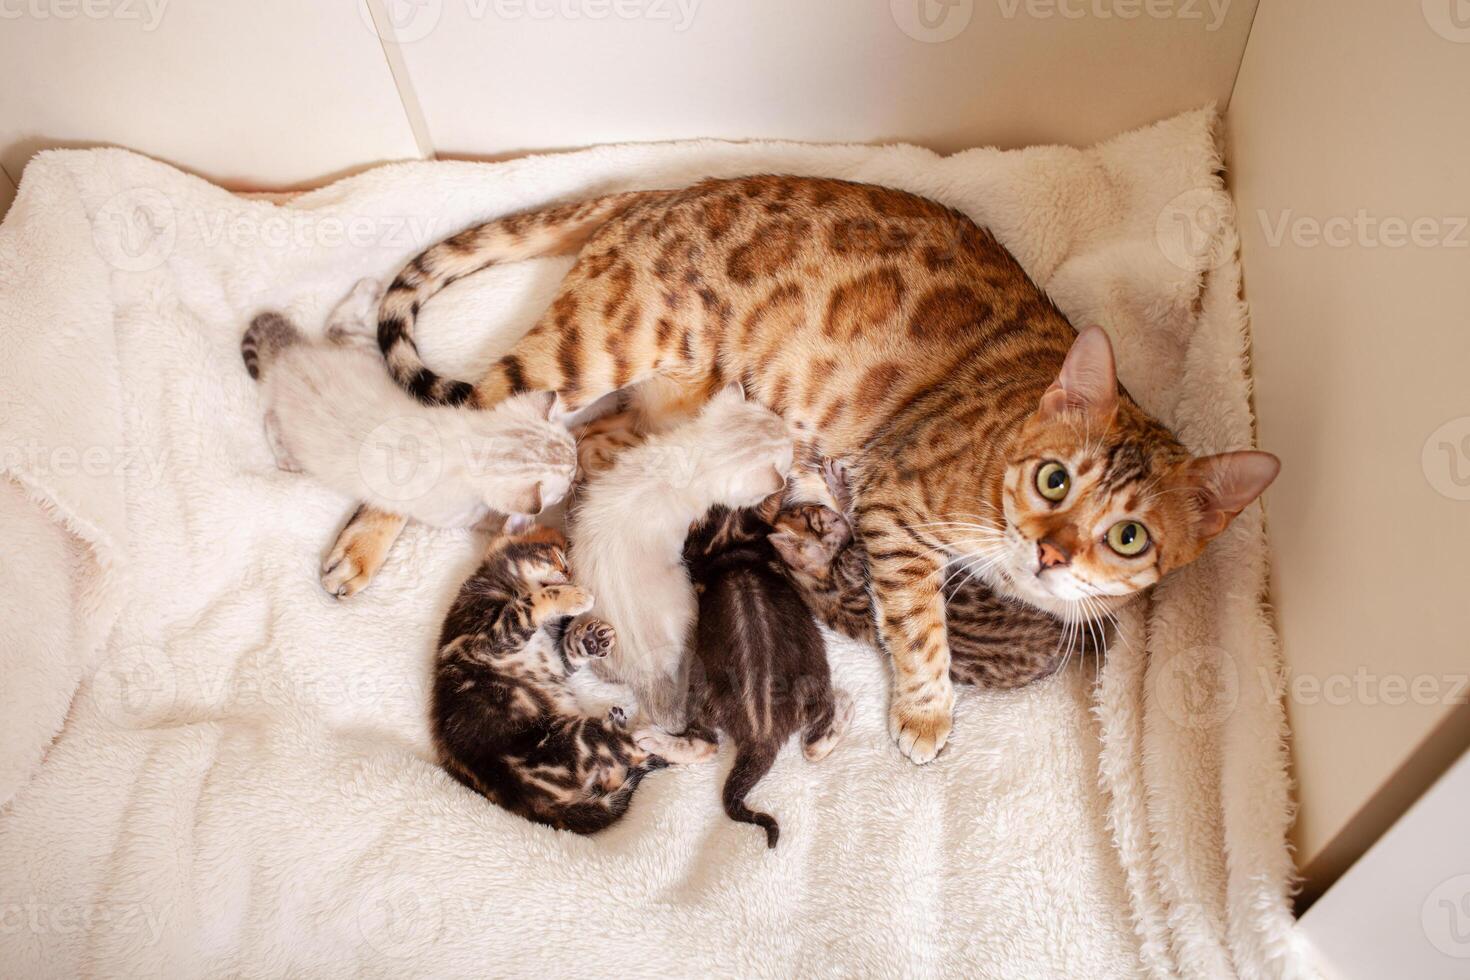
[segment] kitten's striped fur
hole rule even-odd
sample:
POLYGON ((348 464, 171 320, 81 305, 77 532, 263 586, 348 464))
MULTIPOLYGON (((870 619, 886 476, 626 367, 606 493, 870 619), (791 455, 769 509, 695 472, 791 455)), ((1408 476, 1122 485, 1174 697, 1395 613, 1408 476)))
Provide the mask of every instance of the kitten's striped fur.
POLYGON ((480 567, 462 586, 441 630, 432 699, 432 728, 442 764, 456 779, 505 809, 535 822, 585 835, 601 830, 623 816, 643 775, 667 765, 665 758, 641 749, 616 710, 605 718, 584 716, 567 684, 568 676, 591 658, 604 658, 616 642, 612 627, 593 619, 567 624, 592 606, 591 595, 568 582, 562 535, 549 529, 533 529, 525 534, 497 536, 480 567))
MULTIPOLYGON (((981 581, 959 573, 946 589, 946 626, 951 655, 950 676, 953 682, 997 690, 1018 688, 1055 673, 1074 652, 1100 654, 1106 623, 1070 629, 1067 624, 1026 604, 1002 598, 981 581)), ((828 463, 822 467, 836 504, 843 512, 818 504, 793 504, 783 507, 774 519, 771 540, 787 566, 789 576, 817 618, 833 630, 868 644, 878 644, 865 550, 851 528, 851 500, 842 466, 828 463)))
MULTIPOLYGON (((973 567, 993 589, 1075 622, 1105 614, 1170 570, 1190 562, 1274 476, 1275 463, 1263 454, 1239 453, 1196 459, 1117 387, 1105 334, 1076 331, 992 235, 952 208, 888 188, 818 178, 760 176, 706 181, 688 189, 628 193, 502 218, 460 233, 418 256, 394 281, 382 305, 378 338, 396 377, 422 398, 489 406, 520 390, 555 390, 562 411, 575 412, 616 389, 652 381, 695 400, 732 378, 790 423, 801 439, 825 454, 852 459, 858 532, 868 550, 879 635, 893 662, 890 729, 904 752, 919 763, 933 759, 948 737, 953 700, 942 585, 954 562, 973 567), (474 385, 442 381, 421 363, 411 342, 420 305, 446 284, 495 262, 580 251, 550 308, 525 337, 474 385), (1125 561, 1107 551, 1106 530, 1120 514, 1147 525, 1154 546, 1125 561), (1061 502, 1040 500, 1033 488, 1039 466, 1060 460, 1076 478, 1061 502)), ((367 512, 345 530, 339 546, 349 562, 327 581, 355 592, 376 572, 398 527, 392 516, 367 512)))
POLYGON ((776 847, 780 827, 771 815, 751 811, 744 798, 771 767, 783 745, 799 732, 807 759, 815 762, 825 757, 843 735, 852 717, 851 697, 832 688, 824 642, 806 605, 788 579, 768 539, 772 527, 752 508, 733 510, 716 506, 690 533, 683 552, 699 597, 691 664, 689 696, 691 731, 709 740, 720 731, 734 744, 735 758, 722 792, 723 807, 730 819, 759 825, 766 831, 768 847, 776 847))

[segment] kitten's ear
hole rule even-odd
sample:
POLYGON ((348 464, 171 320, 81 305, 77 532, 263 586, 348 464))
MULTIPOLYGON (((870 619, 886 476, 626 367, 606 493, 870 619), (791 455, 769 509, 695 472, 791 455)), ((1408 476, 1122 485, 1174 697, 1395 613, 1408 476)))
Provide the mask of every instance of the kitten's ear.
POLYGON ((768 525, 774 524, 785 498, 786 490, 785 485, 780 489, 771 494, 756 506, 755 513, 762 522, 768 525))
POLYGON ((746 393, 743 386, 739 380, 729 382, 721 391, 721 394, 742 401, 746 400, 746 393))
POLYGON ((1280 471, 1280 461, 1274 454, 1260 451, 1238 451, 1193 459, 1186 467, 1188 477, 1195 487, 1200 507, 1198 533, 1202 539, 1208 541, 1222 532, 1235 517, 1270 485, 1280 471))
POLYGON ((787 530, 778 530, 766 536, 784 563, 792 570, 812 574, 819 572, 824 564, 812 551, 808 546, 811 542, 807 539, 787 530))
POLYGON ((534 392, 527 396, 531 406, 541 418, 549 420, 558 402, 558 394, 554 391, 534 392))
POLYGON ((1117 384, 1112 346, 1106 333, 1100 326, 1092 325, 1080 332, 1066 357, 1059 376, 1041 399, 1039 414, 1044 418, 1051 418, 1069 411, 1082 411, 1095 415, 1111 415, 1117 406, 1117 384))

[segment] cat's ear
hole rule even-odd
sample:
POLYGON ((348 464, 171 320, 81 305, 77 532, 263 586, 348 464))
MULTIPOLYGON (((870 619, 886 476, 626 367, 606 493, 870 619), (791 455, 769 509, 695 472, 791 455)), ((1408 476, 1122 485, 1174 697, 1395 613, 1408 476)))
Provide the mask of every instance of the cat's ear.
POLYGON ((1080 332, 1067 355, 1058 378, 1042 397, 1039 412, 1042 418, 1051 418, 1069 411, 1080 411, 1099 416, 1109 416, 1115 411, 1117 403, 1117 384, 1112 346, 1106 333, 1100 326, 1092 325, 1080 332))
POLYGON ((1222 532, 1235 517, 1270 485, 1280 471, 1280 460, 1273 454, 1260 451, 1238 451, 1197 458, 1186 464, 1187 477, 1194 487, 1199 506, 1197 531, 1201 539, 1208 541, 1222 532))
POLYGON ((553 412, 558 402, 558 394, 554 391, 531 392, 527 397, 532 408, 541 418, 548 420, 552 417, 553 412))
POLYGON ((721 394, 732 399, 742 401, 746 400, 746 393, 744 387, 738 379, 730 382, 721 390, 721 394))

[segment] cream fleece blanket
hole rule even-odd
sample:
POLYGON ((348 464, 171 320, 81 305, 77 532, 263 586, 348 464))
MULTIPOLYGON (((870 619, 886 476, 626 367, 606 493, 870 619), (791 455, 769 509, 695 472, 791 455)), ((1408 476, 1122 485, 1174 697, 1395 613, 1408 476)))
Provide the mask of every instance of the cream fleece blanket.
MULTIPOLYGON (((339 603, 318 588, 315 567, 352 503, 273 466, 237 343, 249 316, 264 307, 284 307, 312 330, 359 276, 387 276, 419 249, 476 221, 548 202, 750 172, 810 173, 894 185, 959 207, 993 230, 1076 323, 1101 322, 1115 338, 1123 383, 1198 452, 1247 447, 1252 435, 1231 204, 1221 188, 1213 113, 1202 110, 1087 149, 974 150, 943 158, 917 148, 707 142, 602 148, 500 164, 418 163, 388 166, 278 205, 244 199, 126 151, 48 152, 31 164, 0 235, 0 525, 5 642, 0 655, 0 975, 369 976, 521 975, 1254 976, 1294 972, 1284 834, 1289 812, 1273 637, 1263 613, 1264 542, 1259 509, 1251 508, 1201 559, 1128 614, 1110 656, 1016 694, 961 692, 952 742, 939 761, 920 769, 903 760, 885 733, 886 667, 872 650, 834 641, 834 675, 858 701, 853 733, 819 766, 788 750, 751 799, 783 823, 779 849, 721 815, 716 794, 728 761, 651 776, 624 823, 591 840, 556 833, 511 817, 461 788, 431 763, 425 716, 427 669, 441 614, 477 555, 472 534, 411 527, 368 592, 339 603)), ((457 377, 473 377, 543 310, 569 259, 498 268, 457 284, 430 305, 419 330, 427 361, 457 377)))

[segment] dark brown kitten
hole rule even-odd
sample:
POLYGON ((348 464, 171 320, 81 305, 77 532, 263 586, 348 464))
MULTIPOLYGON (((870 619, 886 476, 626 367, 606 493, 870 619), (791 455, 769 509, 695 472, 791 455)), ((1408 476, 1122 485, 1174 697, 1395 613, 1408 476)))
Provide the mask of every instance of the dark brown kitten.
POLYGON ((852 702, 845 692, 833 690, 823 639, 810 612, 787 577, 767 536, 772 528, 752 509, 733 511, 717 506, 691 532, 683 551, 699 600, 688 701, 693 734, 712 739, 714 731, 723 732, 735 744, 736 758, 721 795, 725 811, 731 819, 764 827, 769 848, 777 844, 780 829, 773 816, 748 809, 744 798, 771 767, 781 747, 799 731, 807 759, 818 762, 831 751, 851 721, 852 702))
MULTIPOLYGON (((1102 626, 1072 628, 1031 606, 1002 598, 977 579, 959 578, 946 598, 946 626, 951 653, 950 674, 953 681, 991 689, 1015 689, 1057 672, 1075 644, 1084 652, 1102 638, 1102 626)), ((870 592, 871 586, 865 548, 853 532, 849 517, 819 504, 788 504, 774 517, 771 542, 786 564, 791 579, 817 618, 836 632, 876 646, 878 641, 870 592)), ((821 467, 831 494, 840 508, 850 509, 851 499, 843 466, 830 462, 821 467)))
POLYGON ((479 569, 463 584, 441 631, 432 702, 432 729, 444 768, 458 780, 505 809, 536 822, 586 835, 610 826, 626 812, 637 785, 647 772, 667 766, 665 759, 639 748, 616 708, 607 719, 585 716, 567 685, 568 677, 590 658, 606 657, 616 639, 610 625, 590 619, 568 628, 569 620, 591 608, 592 596, 569 583, 564 538, 554 530, 535 528, 526 533, 494 538, 479 569))

